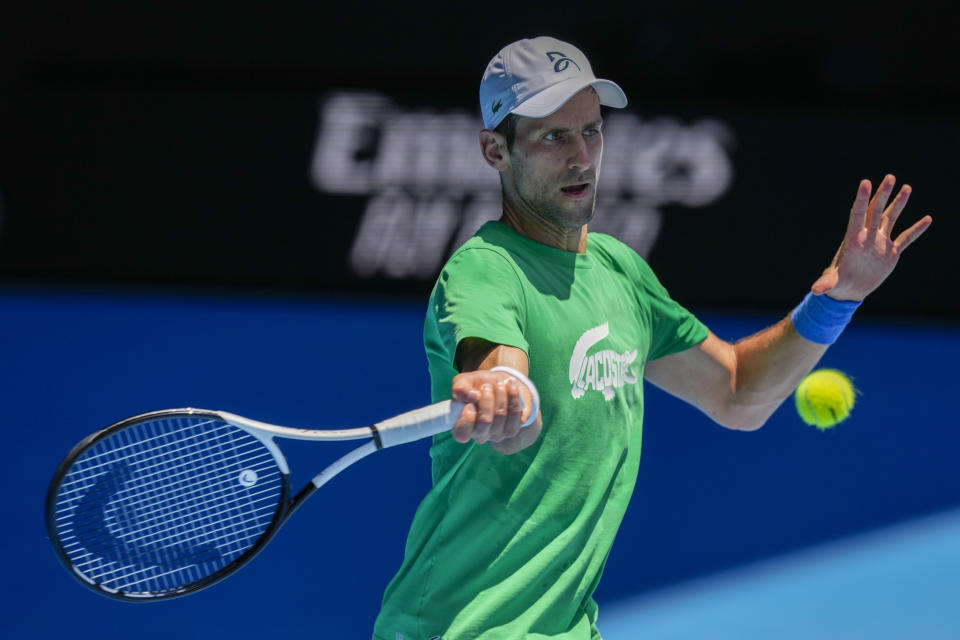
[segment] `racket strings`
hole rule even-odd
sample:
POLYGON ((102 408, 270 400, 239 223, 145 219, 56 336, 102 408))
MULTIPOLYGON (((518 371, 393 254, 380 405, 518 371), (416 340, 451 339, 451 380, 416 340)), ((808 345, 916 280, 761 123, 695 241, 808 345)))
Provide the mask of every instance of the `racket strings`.
MULTIPOLYGON (((207 542, 220 539, 212 535, 225 530, 233 532, 243 531, 232 522, 218 526, 211 522, 207 513, 199 517, 188 519, 179 515, 176 521, 152 528, 142 526, 138 529, 131 530, 128 535, 117 536, 116 539, 129 544, 138 544, 147 541, 154 543, 160 543, 171 541, 182 543, 200 540, 207 542), (195 535, 189 536, 183 535, 185 531, 196 531, 195 535)), ((277 509, 275 504, 267 504, 262 507, 245 512, 244 517, 266 512, 272 513, 277 509)), ((247 527, 259 529, 259 520, 256 520, 256 527, 247 527)), ((233 505, 239 505, 240 501, 234 501, 233 505)))
MULTIPOLYGON (((165 542, 170 536, 162 536, 162 534, 159 538, 155 536, 154 542, 165 542)), ((181 522, 179 526, 196 526, 196 523, 185 522, 181 522)), ((199 536, 195 535, 196 536, 188 536, 185 540, 181 540, 181 542, 186 541, 198 539, 199 536)), ((130 519, 129 514, 125 514, 121 519, 125 521, 129 525, 129 521, 130 519)), ((142 495, 134 497, 142 503, 144 499, 142 495)), ((164 510, 168 510, 171 506, 167 504, 162 504, 164 510)), ((188 552, 192 552, 196 556, 196 549, 187 549, 188 552)), ((156 532, 158 535, 165 533, 162 529, 156 532)), ((180 447, 179 448, 171 449, 179 452, 184 448, 180 447)), ((178 550, 178 554, 183 555, 185 551, 181 550, 178 550)), ((151 547, 148 552, 152 552, 155 550, 151 547)), ((124 447, 124 449, 128 449, 130 447, 124 447)), ((177 474, 178 478, 181 474, 177 474)), ((185 538, 182 535, 181 538, 185 538)), ((172 468, 176 468, 175 466, 172 468)))
MULTIPOLYGON (((210 547, 193 547, 192 552, 193 556, 179 556, 175 558, 176 562, 168 560, 159 560, 150 554, 145 552, 126 558, 128 561, 134 558, 141 560, 147 559, 151 560, 150 567, 124 574, 117 573, 126 570, 121 566, 112 567, 106 571, 99 570, 98 557, 83 556, 91 560, 76 564, 77 568, 91 567, 87 573, 88 577, 98 581, 109 576, 118 581, 124 581, 127 577, 152 570, 156 566, 167 568, 173 566, 178 569, 197 565, 204 561, 203 554, 211 552, 210 547)), ((216 529, 205 531, 203 536, 185 539, 178 539, 178 543, 182 544, 201 539, 210 546, 219 541, 227 541, 233 544, 239 540, 257 540, 263 531, 263 527, 254 524, 244 528, 238 528, 234 525, 226 526, 216 529), (219 536, 213 535, 219 531, 224 534, 219 536)), ((211 573, 205 572, 199 575, 205 576, 211 573)), ((130 583, 126 583, 125 590, 129 588, 130 583)), ((191 580, 183 584, 195 581, 191 580)))
MULTIPOLYGON (((180 464, 149 465, 143 464, 138 467, 138 482, 136 486, 119 489, 112 493, 115 498, 143 504, 150 504, 162 510, 166 499, 175 500, 177 505, 181 506, 192 496, 198 494, 210 497, 209 482, 222 475, 222 469, 211 469, 205 472, 198 472, 198 464, 211 464, 220 459, 222 452, 211 455, 186 457, 180 464), (148 484, 162 477, 165 481, 159 485, 148 484), (157 471, 150 473, 139 473, 158 467, 157 471)), ((276 471, 270 452, 264 452, 259 455, 250 455, 246 456, 247 468, 256 471, 276 471)), ((85 494, 91 490, 89 482, 80 490, 85 494)))
POLYGON ((90 463, 89 468, 94 468, 93 461, 106 456, 114 457, 123 455, 125 451, 130 450, 141 456, 162 447, 148 448, 148 443, 168 441, 172 438, 181 443, 187 443, 191 438, 200 438, 212 432, 217 428, 198 431, 199 428, 223 423, 211 418, 175 429, 171 429, 155 436, 139 439, 129 445, 117 446, 100 453, 95 453, 91 451, 84 455, 84 459, 90 463))
MULTIPOLYGON (((178 436, 177 444, 182 446, 171 449, 170 444, 139 450, 132 450, 130 445, 88 457, 84 456, 85 471, 93 472, 115 466, 118 460, 123 460, 128 456, 139 461, 140 477, 145 479, 149 477, 144 471, 154 467, 162 469, 157 472, 167 474, 171 468, 169 463, 172 457, 179 452, 187 449, 191 441, 200 442, 209 447, 221 438, 230 438, 237 428, 221 423, 223 428, 211 428, 189 435, 182 429, 171 435, 178 436), (96 464, 86 464, 93 459, 102 458, 108 455, 112 458, 96 464), (159 451, 157 455, 147 455, 159 451), (154 465, 147 464, 156 461, 154 465)), ((89 477, 65 478, 61 485, 63 489, 62 496, 67 497, 73 492, 86 492, 89 487, 89 477), (76 488, 66 489, 75 485, 82 485, 76 488)), ((184 458, 184 464, 193 464, 195 461, 184 458)), ((206 422, 195 426, 201 427, 212 423, 206 422)), ((150 438, 155 441, 159 438, 150 438)))
MULTIPOLYGON (((138 512, 138 522, 143 526, 147 525, 147 516, 155 513, 167 519, 170 508, 176 508, 184 515, 190 511, 188 507, 195 498, 194 511, 216 502, 219 494, 235 493, 231 486, 212 493, 208 484, 222 474, 222 469, 211 468, 208 472, 198 472, 198 464, 208 464, 221 458, 223 450, 214 454, 189 456, 179 464, 139 464, 137 486, 119 489, 111 487, 109 494, 115 498, 130 503, 155 507, 152 511, 143 507, 138 512), (161 475, 167 480, 161 485, 151 484, 161 475), (161 469, 150 474, 144 471, 156 468, 161 469)), ((246 455, 247 469, 264 472, 276 472, 269 452, 264 452, 259 455, 246 455), (260 466, 249 466, 255 463, 260 466)), ((92 491, 88 482, 82 490, 88 497, 92 491)), ((83 520, 74 514, 74 524, 82 524, 83 520)), ((160 456, 142 459, 143 463, 159 459, 160 456)), ((242 449, 235 447, 226 451, 243 453, 242 449)), ((114 516, 107 516, 107 522, 114 516)), ((97 468, 106 468, 105 464, 97 468)), ((174 451, 182 452, 182 448, 174 451)), ((210 444, 216 441, 211 439, 210 444)))
POLYGON ((57 497, 55 524, 62 547, 77 571, 88 580, 108 589, 145 597, 177 590, 203 579, 230 564, 251 547, 270 524, 283 496, 283 476, 267 446, 243 430, 207 417, 158 418, 113 433, 81 454, 64 476, 57 497))
MULTIPOLYGON (((179 503, 175 503, 169 498, 165 499, 163 504, 156 505, 153 509, 147 507, 137 511, 136 527, 126 526, 127 532, 118 537, 129 542, 136 542, 139 538, 135 537, 139 531, 149 531, 156 523, 169 522, 169 512, 172 507, 181 509, 178 520, 185 520, 190 513, 204 513, 212 507, 217 506, 224 508, 232 504, 237 505, 243 504, 241 500, 230 498, 235 492, 231 487, 212 492, 201 487, 203 493, 197 497, 198 490, 193 492, 197 499, 188 507, 184 506, 187 496, 182 494, 179 503)), ((262 491, 250 492, 248 497, 252 499, 262 495, 274 493, 272 489, 266 489, 262 491)), ((102 518, 105 523, 111 524, 119 520, 114 512, 102 518)), ((86 523, 75 517, 74 526, 81 526, 86 523)), ((267 467, 261 470, 267 471, 271 468, 267 467)))
MULTIPOLYGON (((238 528, 235 523, 226 524, 221 526, 211 526, 209 517, 205 516, 189 519, 178 516, 177 521, 153 528, 141 525, 139 529, 131 530, 126 534, 118 536, 115 539, 128 545, 143 544, 149 541, 153 545, 168 542, 186 543, 196 541, 212 542, 227 539, 226 535, 214 537, 217 532, 228 531, 232 536, 247 530, 255 531, 257 536, 263 530, 258 520, 255 525, 244 528, 238 528), (191 536, 184 536, 184 529, 193 529, 199 532, 191 536)), ((273 513, 276 509, 276 504, 268 504, 259 508, 246 512, 245 517, 262 513, 273 513)), ((112 523, 108 519, 104 519, 104 523, 109 527, 112 523)), ((250 536, 239 536, 245 539, 250 536)), ((233 504, 240 504, 238 500, 233 504)))

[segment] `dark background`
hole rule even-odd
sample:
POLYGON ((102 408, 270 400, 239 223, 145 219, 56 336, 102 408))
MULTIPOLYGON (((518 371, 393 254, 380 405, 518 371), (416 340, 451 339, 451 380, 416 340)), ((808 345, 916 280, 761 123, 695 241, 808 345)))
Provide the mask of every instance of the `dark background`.
POLYGON ((647 256, 674 296, 692 307, 785 310, 794 304, 836 251, 858 181, 891 172, 915 188, 904 221, 932 212, 936 225, 865 308, 865 313, 955 318, 959 280, 949 243, 958 230, 951 191, 960 135, 960 78, 955 37, 959 12, 951 3, 885 4, 672 2, 590 7, 564 2, 461 7, 424 3, 353 3, 263 6, 223 2, 7 3, 0 42, 0 187, 5 208, 0 229, 0 277, 11 283, 145 283, 283 291, 402 295, 422 300, 434 274, 400 278, 352 272, 347 262, 367 198, 319 192, 308 179, 320 100, 344 89, 381 92, 403 108, 475 111, 476 87, 485 64, 500 47, 516 38, 548 33, 573 42, 588 53, 599 76, 618 80, 632 101, 627 110, 646 121, 667 117, 689 124, 704 118, 721 119, 733 133, 729 147, 734 182, 720 198, 701 209, 663 205, 661 233, 647 256))

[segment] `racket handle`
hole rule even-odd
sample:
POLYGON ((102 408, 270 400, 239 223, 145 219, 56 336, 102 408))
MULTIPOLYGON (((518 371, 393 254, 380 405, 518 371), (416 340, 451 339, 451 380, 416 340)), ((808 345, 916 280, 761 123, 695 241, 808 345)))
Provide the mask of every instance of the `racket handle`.
POLYGON ((450 400, 446 400, 441 402, 404 413, 376 424, 375 428, 378 433, 382 448, 408 443, 438 434, 449 430, 454 426, 465 404, 450 400))
MULTIPOLYGON (((376 424, 375 428, 379 435, 380 442, 383 448, 411 442, 451 430, 458 420, 465 404, 451 399, 440 402, 404 413, 376 424)), ((534 422, 539 411, 539 395, 535 386, 528 377, 510 367, 499 366, 491 369, 491 371, 503 371, 514 377, 529 390, 532 400, 532 409, 523 427, 528 426, 534 422)), ((525 407, 525 403, 521 394, 522 411, 525 407)))

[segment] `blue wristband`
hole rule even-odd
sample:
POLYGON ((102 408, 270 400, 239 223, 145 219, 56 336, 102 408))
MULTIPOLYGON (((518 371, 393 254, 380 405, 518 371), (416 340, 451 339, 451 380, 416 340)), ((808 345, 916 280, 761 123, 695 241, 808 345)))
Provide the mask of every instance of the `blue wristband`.
POLYGON ((815 343, 828 345, 834 343, 849 322, 862 301, 838 301, 826 295, 815 295, 810 291, 803 300, 792 312, 791 319, 795 329, 804 338, 815 343))

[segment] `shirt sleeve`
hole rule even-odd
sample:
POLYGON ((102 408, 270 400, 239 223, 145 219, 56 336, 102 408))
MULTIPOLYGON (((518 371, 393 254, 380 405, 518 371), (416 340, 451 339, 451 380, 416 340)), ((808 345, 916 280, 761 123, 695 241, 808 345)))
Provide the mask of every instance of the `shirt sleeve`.
POLYGON ((479 338, 493 343, 516 347, 528 353, 528 344, 524 336, 526 316, 522 285, 511 261, 495 250, 479 247, 460 251, 449 260, 440 275, 431 296, 424 328, 424 343, 431 371, 435 397, 449 397, 449 381, 456 372, 454 360, 457 346, 464 338, 479 338))
POLYGON ((671 298, 669 294, 646 262, 638 256, 636 261, 640 272, 640 285, 643 291, 645 303, 649 305, 651 332, 651 340, 647 360, 650 361, 685 350, 702 342, 708 336, 708 328, 687 309, 671 298))

